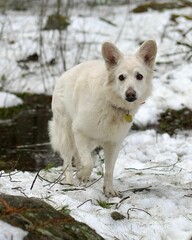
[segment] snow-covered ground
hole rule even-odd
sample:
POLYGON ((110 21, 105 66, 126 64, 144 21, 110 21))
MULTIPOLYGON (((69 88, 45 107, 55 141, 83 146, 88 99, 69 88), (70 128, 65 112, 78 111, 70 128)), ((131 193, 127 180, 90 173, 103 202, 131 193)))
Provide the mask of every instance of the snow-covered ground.
POLYGON ((40 179, 39 176, 33 185, 36 173, 14 171, 10 174, 1 171, 0 186, 1 192, 17 195, 22 195, 30 197, 37 197, 43 199, 56 208, 59 209, 67 205, 71 211, 71 215, 76 219, 86 223, 93 228, 106 239, 121 239, 172 240, 189 240, 192 235, 192 139, 192 134, 180 134, 175 137, 171 137, 167 134, 159 135, 153 130, 139 132, 134 132, 125 140, 117 161, 114 176, 114 186, 122 192, 124 200, 117 197, 107 199, 103 194, 102 190, 103 180, 100 176, 102 165, 100 161, 96 161, 96 166, 89 182, 87 186, 81 186, 74 190, 74 187, 58 184, 57 180, 61 175, 62 171, 61 168, 56 168, 45 171, 40 171, 39 175, 47 180, 40 179), (111 212, 117 211, 125 216, 125 219, 116 221, 111 218, 111 212), (108 205, 109 209, 103 208, 98 204, 98 200, 113 204, 108 205))
MULTIPOLYGON (((157 122, 159 114, 169 108, 178 109, 185 107, 192 109, 192 63, 188 60, 192 53, 187 44, 192 45, 192 31, 187 32, 191 27, 191 21, 182 17, 178 18, 176 23, 170 21, 171 13, 191 15, 191 8, 161 12, 152 11, 141 14, 134 14, 130 12, 131 6, 96 7, 91 9, 79 8, 72 11, 71 23, 66 31, 60 37, 58 31, 38 31, 39 16, 27 12, 23 13, 10 12, 6 15, 0 15, 0 23, 3 27, 0 44, 0 61, 1 87, 4 91, 17 92, 31 92, 51 94, 56 79, 63 72, 63 63, 60 50, 60 39, 66 50, 64 55, 67 69, 77 63, 88 59, 101 58, 100 48, 103 41, 114 41, 122 51, 128 54, 135 51, 141 41, 151 38, 157 40, 158 48, 157 64, 154 79, 154 87, 153 94, 141 108, 134 120, 144 125, 157 122), (40 61, 36 62, 16 62, 36 52, 40 54, 39 38, 42 40, 40 61), (56 59, 56 66, 48 64, 52 59, 56 59), (112 21, 113 25, 106 22, 102 18, 112 21), (186 43, 184 45, 176 44, 176 42, 186 43)), ((11 175, 1 171, 0 180, 0 191, 4 193, 40 197, 58 209, 68 204, 72 216, 78 220, 86 223, 93 228, 106 239, 163 240, 190 240, 192 236, 192 131, 180 133, 172 137, 167 134, 160 135, 153 130, 146 131, 131 132, 124 142, 115 167, 114 182, 115 187, 123 193, 124 200, 117 198, 106 199, 102 192, 103 177, 99 180, 103 165, 102 161, 96 161, 96 166, 90 180, 90 184, 99 179, 95 184, 86 187, 82 186, 72 192, 71 187, 59 184, 51 184, 38 178, 31 191, 30 188, 36 173, 14 171, 11 175), (124 220, 114 221, 110 215, 113 211, 117 211, 125 216, 124 220), (103 208, 98 204, 98 199, 112 204, 109 209, 103 208)), ((62 172, 61 167, 45 172, 41 171, 40 175, 50 181, 54 181, 62 172)), ((1 229, 7 229, 7 225, 1 228, 0 239, 12 239, 1 229)), ((15 240, 23 239, 24 234, 16 235, 14 228, 10 228, 15 240)), ((13 96, 7 95, 6 99, 15 104, 17 99, 11 100, 13 96)), ((0 93, 0 103, 5 102, 3 93, 0 93)))

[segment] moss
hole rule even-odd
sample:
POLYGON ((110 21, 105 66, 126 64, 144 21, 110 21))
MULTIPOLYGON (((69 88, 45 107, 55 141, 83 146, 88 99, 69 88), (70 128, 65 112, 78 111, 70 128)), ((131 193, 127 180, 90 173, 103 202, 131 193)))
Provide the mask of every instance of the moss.
POLYGON ((50 107, 51 100, 51 96, 49 96, 42 94, 21 93, 20 93, 15 93, 18 97, 22 99, 24 103, 21 105, 16 106, 7 108, 0 108, 0 119, 11 119, 15 117, 20 113, 25 110, 31 109, 35 106, 37 107, 41 105, 50 107))
POLYGON ((139 5, 131 11, 133 11, 135 13, 140 13, 147 12, 149 9, 153 10, 160 11, 160 12, 166 10, 179 9, 187 7, 191 7, 192 6, 192 2, 183 0, 184 1, 179 1, 161 2, 155 2, 153 1, 144 3, 139 5))
POLYGON ((172 14, 170 18, 172 20, 170 21, 177 22, 177 18, 181 18, 180 17, 187 19, 185 20, 189 20, 192 21, 192 16, 181 14, 172 14))
POLYGON ((68 17, 57 14, 55 14, 48 16, 48 18, 46 24, 44 28, 44 30, 53 30, 57 29, 61 30, 65 30, 69 24, 70 24, 69 19, 68 17))
POLYGON ((156 124, 152 124, 150 125, 144 126, 139 123, 135 123, 133 124, 132 129, 137 131, 138 130, 154 129, 159 133, 167 133, 171 135, 172 135, 178 132, 179 131, 191 130, 192 128, 192 110, 191 110, 187 108, 184 108, 180 110, 167 109, 164 113, 160 114, 158 121, 156 124))
POLYGON ((26 109, 26 105, 24 104, 16 106, 13 107, 5 108, 0 108, 0 119, 8 119, 12 118, 17 115, 17 114, 25 109, 26 109))
POLYGON ((162 133, 166 132, 172 135, 178 131, 179 130, 187 130, 192 129, 192 112, 190 109, 186 108, 182 109, 177 111, 178 110, 175 110, 169 109, 165 112, 161 114, 158 123, 157 128, 158 132, 162 133))

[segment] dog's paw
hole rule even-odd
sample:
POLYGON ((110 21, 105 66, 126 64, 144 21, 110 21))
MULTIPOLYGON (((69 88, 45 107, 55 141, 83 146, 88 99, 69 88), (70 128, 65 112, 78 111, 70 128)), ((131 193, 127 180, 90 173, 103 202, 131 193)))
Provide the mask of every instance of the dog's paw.
POLYGON ((92 172, 92 169, 84 167, 81 167, 77 172, 77 178, 78 178, 80 182, 84 182, 84 183, 88 182, 89 179, 92 172))
POLYGON ((121 199, 122 195, 119 191, 116 191, 112 188, 114 187, 103 186, 103 191, 106 197, 120 197, 121 199))

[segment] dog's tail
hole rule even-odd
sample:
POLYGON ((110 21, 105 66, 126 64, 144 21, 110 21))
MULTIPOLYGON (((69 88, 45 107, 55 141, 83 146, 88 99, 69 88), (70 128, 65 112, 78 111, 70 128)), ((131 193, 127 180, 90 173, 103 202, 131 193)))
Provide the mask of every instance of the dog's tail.
POLYGON ((50 141, 52 147, 54 151, 59 152, 58 144, 58 140, 57 127, 56 129, 55 124, 53 120, 50 120, 48 123, 48 129, 50 141))
POLYGON ((50 122, 49 120, 48 126, 50 141, 52 147, 54 151, 59 153, 61 156, 63 152, 74 152, 74 140, 71 133, 71 127, 68 121, 63 118, 62 121, 58 121, 58 120, 53 118, 50 122))

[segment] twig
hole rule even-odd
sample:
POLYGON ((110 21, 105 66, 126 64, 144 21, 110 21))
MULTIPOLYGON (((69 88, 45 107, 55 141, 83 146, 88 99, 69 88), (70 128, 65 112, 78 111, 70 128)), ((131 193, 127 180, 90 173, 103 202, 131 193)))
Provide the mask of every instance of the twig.
POLYGON ((150 216, 152 216, 150 213, 142 209, 136 208, 129 208, 127 211, 128 219, 130 219, 130 215, 129 212, 132 211, 136 211, 136 210, 144 212, 150 216))
POLYGON ((163 33, 162 33, 160 41, 161 41, 162 44, 164 37, 165 39, 167 29, 170 25, 169 21, 164 27, 163 33))
POLYGON ((19 180, 15 181, 17 180, 12 180, 12 177, 13 173, 12 175, 11 170, 8 174, 8 176, 10 180, 10 182, 22 182, 19 180))
POLYGON ((60 181, 62 180, 62 176, 63 176, 68 167, 68 164, 66 167, 58 177, 59 178, 55 178, 57 179, 53 182, 52 186, 49 187, 51 188, 60 181))
POLYGON ((97 179, 97 180, 85 187, 86 188, 88 188, 93 185, 100 180, 103 176, 102 174, 101 177, 97 179))
POLYGON ((115 27, 117 27, 117 24, 116 24, 109 20, 103 17, 98 18, 102 21, 106 22, 106 23, 115 27))
POLYGON ((48 146, 51 144, 49 143, 37 143, 35 144, 21 145, 20 145, 16 147, 17 149, 26 148, 35 147, 44 146, 48 146))
POLYGON ((15 187, 11 189, 16 190, 17 190, 21 193, 26 197, 28 198, 28 197, 24 191, 23 191, 22 187, 15 187))
POLYGON ((85 188, 70 188, 69 189, 65 189, 61 190, 64 192, 73 191, 78 191, 82 190, 85 191, 85 188))
POLYGON ((2 171, 0 177, 9 177, 15 175, 20 172, 22 171, 17 171, 12 173, 10 172, 7 174, 3 174, 2 171))
POLYGON ((191 49, 192 49, 192 45, 189 44, 184 42, 177 41, 176 43, 179 45, 182 45, 187 47, 191 49))
POLYGON ((40 173, 41 169, 39 169, 34 179, 30 188, 30 190, 32 190, 36 180, 39 175, 39 171, 40 173))
POLYGON ((135 192, 134 193, 143 191, 148 190, 149 190, 149 188, 153 187, 151 186, 147 186, 149 187, 138 188, 134 188, 122 191, 121 192, 121 193, 129 191, 135 192))
POLYGON ((188 195, 184 195, 184 197, 192 197, 192 194, 186 194, 188 195))
POLYGON ((190 28, 185 32, 183 33, 183 37, 185 37, 191 30, 192 32, 192 27, 190 28))
POLYGON ((89 199, 87 200, 81 204, 77 206, 77 208, 81 207, 83 205, 88 202, 91 202, 92 204, 92 199, 89 199))
POLYGON ((121 207, 122 202, 130 198, 130 196, 127 196, 123 198, 116 204, 115 205, 115 209, 119 209, 120 205, 121 207))
POLYGON ((179 161, 179 158, 178 161, 175 162, 175 163, 168 165, 162 165, 158 166, 158 165, 145 168, 140 169, 132 168, 125 168, 125 170, 131 170, 142 171, 151 169, 162 168, 170 168, 171 167, 170 171, 171 170, 172 170, 179 161))

